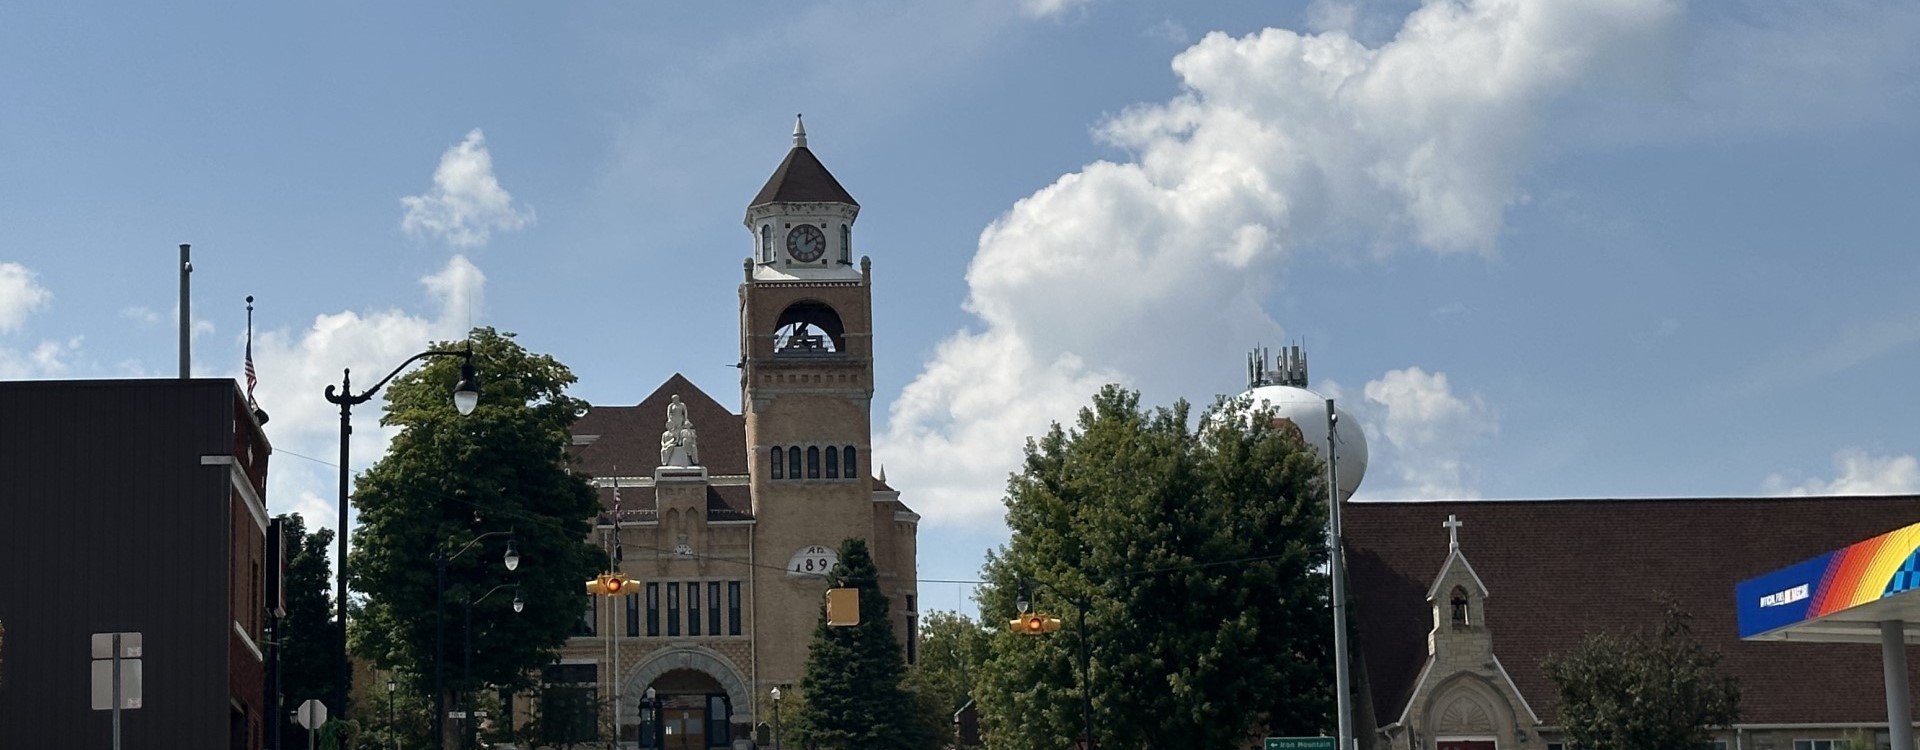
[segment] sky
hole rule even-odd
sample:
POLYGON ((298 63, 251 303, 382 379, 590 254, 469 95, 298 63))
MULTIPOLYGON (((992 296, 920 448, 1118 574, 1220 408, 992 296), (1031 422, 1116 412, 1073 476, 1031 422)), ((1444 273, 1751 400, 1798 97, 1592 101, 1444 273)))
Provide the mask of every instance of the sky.
MULTIPOLYGON (((0 380, 176 376, 177 244, 193 244, 193 374, 237 378, 244 357, 246 295, 256 296, 254 355, 275 454, 268 504, 333 526, 338 413, 320 395, 349 366, 365 384, 433 342, 487 324, 571 366, 589 403, 631 406, 677 371, 737 409, 737 283, 754 240, 741 223, 746 205, 788 150, 795 113, 804 113, 812 149, 862 205, 854 247, 873 261, 876 343, 874 458, 919 514, 922 579, 975 580, 986 551, 1007 541, 1001 497, 1027 437, 1072 417, 1107 382, 1138 389, 1145 404, 1208 403, 1245 389, 1248 349, 1304 342, 1314 387, 1363 423, 1372 457, 1358 500, 1920 493, 1914 373, 1920 371, 1920 4, 1871 0, 1678 2, 1671 0, 1218 0, 846 0, 842 2, 169 4, 74 2, 7 7, 0 21, 0 380)), ((355 472, 377 460, 392 434, 363 406, 350 461, 355 472)), ((971 609, 966 584, 922 583, 925 607, 971 609)))

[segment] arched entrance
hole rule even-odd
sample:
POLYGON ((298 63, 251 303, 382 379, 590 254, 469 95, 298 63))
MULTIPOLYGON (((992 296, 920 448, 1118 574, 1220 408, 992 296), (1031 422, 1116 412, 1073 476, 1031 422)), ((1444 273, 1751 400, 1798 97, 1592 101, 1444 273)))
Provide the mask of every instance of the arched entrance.
POLYGON ((738 710, 739 733, 744 736, 745 712, 751 704, 744 681, 723 656, 701 647, 681 647, 658 652, 645 660, 624 679, 620 697, 620 736, 624 746, 665 750, 719 750, 732 747, 738 710), (650 704, 645 697, 648 687, 654 688, 654 699, 650 704))

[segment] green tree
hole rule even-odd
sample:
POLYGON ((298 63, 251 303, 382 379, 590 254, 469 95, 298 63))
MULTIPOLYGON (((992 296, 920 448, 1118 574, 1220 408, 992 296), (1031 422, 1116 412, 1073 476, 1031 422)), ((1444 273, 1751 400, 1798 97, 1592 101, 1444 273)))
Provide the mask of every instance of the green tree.
POLYGON ((1705 746, 1711 739, 1709 728, 1730 726, 1739 719, 1740 689, 1736 678, 1718 673, 1720 653, 1701 644, 1691 633, 1691 615, 1669 600, 1658 629, 1625 634, 1591 633, 1569 654, 1548 656, 1541 665, 1559 692, 1561 723, 1577 744, 1614 750, 1662 750, 1705 746))
POLYGON ((856 588, 859 592, 859 624, 846 627, 828 626, 823 602, 801 687, 802 697, 786 728, 803 745, 830 750, 921 750, 934 747, 936 740, 926 732, 925 722, 917 720, 910 697, 901 685, 906 670, 901 644, 892 631, 887 598, 880 592, 877 570, 864 539, 845 539, 838 549, 839 561, 827 575, 827 586, 856 588))
POLYGON ((281 515, 284 526, 287 559, 285 580, 286 616, 279 622, 275 640, 280 644, 280 684, 287 711, 281 713, 282 737, 299 737, 304 730, 285 716, 301 703, 312 698, 331 704, 337 668, 338 629, 334 619, 333 581, 328 553, 334 539, 334 531, 323 528, 308 532, 301 514, 281 515))
POLYGON ((908 670, 904 683, 929 734, 936 736, 944 747, 953 741, 953 717, 972 697, 974 675, 986 657, 990 644, 990 635, 979 623, 964 615, 952 612, 935 611, 928 614, 921 625, 918 648, 918 662, 908 670))
POLYGON ((993 746, 1021 750, 1062 747, 1063 739, 1081 737, 1083 701, 1090 699, 1094 738, 1101 747, 1241 748, 1254 733, 1316 735, 1332 725, 1331 615, 1324 569, 1325 497, 1322 462, 1291 429, 1277 428, 1269 416, 1228 400, 1218 404, 1190 431, 1188 405, 1142 410, 1136 393, 1109 385, 1069 430, 1055 424, 1046 435, 1028 442, 1023 470, 1011 477, 1006 501, 1011 540, 986 562, 981 612, 996 629, 973 691, 993 746), (1033 610, 1062 618, 1062 631, 1046 636, 1017 635, 1005 629, 1025 588, 1033 610), (1083 683, 1080 665, 1082 647, 1090 668, 1083 683))
MULTIPOLYGON (((433 358, 389 384, 383 424, 401 427, 387 454, 359 479, 353 498, 361 522, 351 552, 351 587, 367 597, 354 623, 355 651, 383 670, 401 674, 412 691, 432 696, 437 622, 443 616, 446 699, 453 706, 464 691, 480 685, 528 686, 530 673, 553 660, 581 614, 581 583, 605 564, 605 554, 587 542, 591 521, 600 506, 586 479, 567 471, 568 429, 587 406, 564 392, 576 378, 551 356, 530 354, 508 334, 478 327, 469 339, 483 394, 473 414, 461 417, 450 401, 461 361, 452 357, 433 358), (511 573, 502 563, 509 537, 481 538, 481 534, 510 531, 523 563, 511 573), (446 565, 445 595, 436 600, 436 555, 456 556, 446 565), (471 654, 463 654, 467 602, 473 600, 471 654), (517 590, 486 594, 502 584, 518 584, 517 590), (461 677, 470 656, 472 680, 464 685, 461 677), (512 610, 515 593, 525 604, 522 612, 512 610)), ((454 351, 468 342, 441 342, 433 348, 454 351)))

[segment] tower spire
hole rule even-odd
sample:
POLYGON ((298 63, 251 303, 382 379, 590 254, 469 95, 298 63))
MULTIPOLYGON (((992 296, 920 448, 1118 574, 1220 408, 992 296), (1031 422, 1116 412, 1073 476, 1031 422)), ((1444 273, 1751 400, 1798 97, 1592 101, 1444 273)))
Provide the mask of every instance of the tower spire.
POLYGON ((796 114, 796 122, 792 136, 793 146, 797 148, 807 147, 807 137, 801 114, 796 114))

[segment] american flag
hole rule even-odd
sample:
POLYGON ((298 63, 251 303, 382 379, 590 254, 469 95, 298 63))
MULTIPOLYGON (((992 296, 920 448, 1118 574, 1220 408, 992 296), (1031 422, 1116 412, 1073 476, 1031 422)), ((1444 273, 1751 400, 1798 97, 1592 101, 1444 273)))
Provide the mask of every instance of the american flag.
POLYGON ((247 385, 247 396, 250 403, 255 399, 253 392, 257 383, 257 376, 251 350, 251 334, 250 329, 245 350, 244 372, 247 385))

